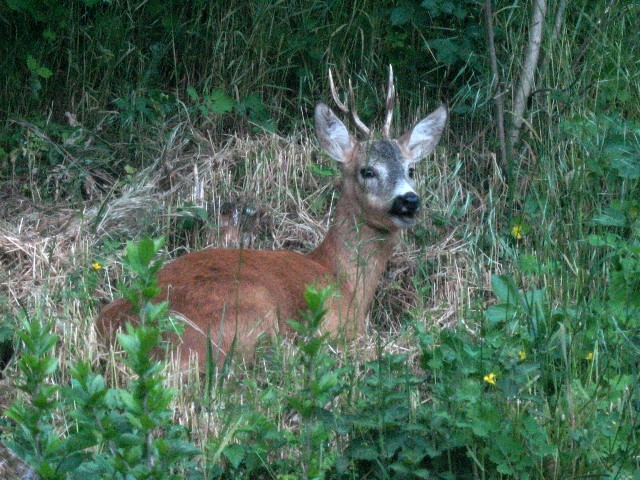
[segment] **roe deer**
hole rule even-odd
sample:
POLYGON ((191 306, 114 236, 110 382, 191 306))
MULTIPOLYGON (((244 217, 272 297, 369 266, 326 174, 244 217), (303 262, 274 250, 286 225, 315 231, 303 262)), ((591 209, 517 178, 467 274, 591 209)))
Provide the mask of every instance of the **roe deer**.
MULTIPOLYGON (((210 248, 190 253, 176 259, 159 271, 159 282, 162 292, 159 298, 168 300, 170 309, 186 319, 186 327, 182 337, 183 361, 195 350, 202 368, 206 357, 206 338, 209 331, 215 355, 221 360, 227 355, 235 337, 240 351, 251 354, 259 335, 290 331, 286 319, 297 318, 305 306, 303 293, 308 285, 322 286, 337 284, 336 294, 328 302, 322 329, 333 334, 341 333, 350 338, 364 331, 365 317, 374 297, 376 287, 391 255, 400 230, 414 225, 420 202, 413 183, 414 163, 431 153, 441 137, 447 118, 447 109, 442 105, 398 140, 389 137, 395 94, 393 74, 390 70, 385 120, 381 140, 372 140, 370 131, 357 116, 352 86, 349 81, 349 107, 339 100, 330 71, 329 78, 333 99, 343 112, 350 113, 356 126, 368 138, 358 142, 326 104, 317 104, 314 115, 316 135, 322 149, 339 164, 342 175, 341 195, 335 209, 334 221, 320 245, 308 254, 292 252, 245 249, 210 248)), ((98 330, 107 337, 127 321, 133 320, 128 301, 119 298, 103 308, 98 319, 98 330)))

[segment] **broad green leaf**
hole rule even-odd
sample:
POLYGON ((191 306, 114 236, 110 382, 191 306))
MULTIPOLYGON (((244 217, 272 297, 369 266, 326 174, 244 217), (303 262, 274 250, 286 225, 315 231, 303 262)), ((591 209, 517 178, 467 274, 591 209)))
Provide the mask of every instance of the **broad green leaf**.
POLYGON ((434 50, 435 50, 437 60, 447 65, 451 65, 460 59, 461 47, 457 44, 455 40, 448 38, 441 39, 435 39, 428 41, 428 46, 434 50))
POLYGON ((177 456, 184 457, 196 456, 202 454, 202 450, 198 448, 192 443, 188 441, 179 439, 177 440, 167 440, 167 444, 172 456, 175 457, 177 456))
POLYGON ((622 178, 629 179, 636 179, 640 178, 640 155, 637 151, 632 154, 624 155, 617 155, 610 158, 612 168, 618 171, 618 175, 622 178))
POLYGON ((514 318, 520 310, 513 305, 509 304, 499 304, 489 307, 484 313, 485 317, 486 317, 490 324, 494 325, 501 322, 506 322, 514 318))
POLYGON ((39 65, 37 60, 32 55, 28 55, 26 61, 28 69, 33 72, 37 70, 39 65))
POLYGON ((189 86, 188 88, 187 86, 186 92, 191 100, 195 102, 195 101, 199 101, 199 96, 196 90, 193 86, 189 86))
POLYGON ((163 318, 166 314, 168 310, 169 303, 166 301, 155 304, 148 302, 144 304, 144 317, 148 320, 155 321, 163 318))
POLYGON ((97 438, 91 429, 85 429, 72 434, 63 440, 63 447, 65 452, 69 453, 76 452, 93 447, 97 444, 97 438))
POLYGON ((320 379, 318 383, 317 389, 321 394, 335 387, 338 383, 338 372, 331 371, 331 372, 324 374, 320 379))
POLYGON ((414 13, 414 9, 408 5, 404 5, 392 9, 390 19, 393 26, 403 25, 411 21, 414 13))
POLYGON ((221 89, 217 89, 211 93, 211 95, 206 97, 208 110, 213 114, 218 115, 230 112, 235 108, 236 102, 228 95, 221 89))
POLYGON ((421 4, 422 7, 428 10, 438 10, 438 1, 436 0, 424 0, 421 4))
POLYGON ((42 66, 37 69, 37 75, 44 79, 47 79, 51 77, 53 73, 50 69, 47 68, 42 66))
POLYGON ((147 237, 143 239, 137 243, 137 255, 140 263, 144 266, 148 265, 156 254, 154 241, 147 237))
POLYGON ((233 444, 226 447, 223 452, 224 457, 230 462, 233 468, 237 469, 246 456, 246 452, 244 447, 237 444, 233 444))
POLYGON ((625 227, 627 223, 626 217, 623 213, 618 210, 613 208, 607 207, 602 210, 602 213, 594 216, 591 223, 595 225, 598 225, 610 227, 625 227))
POLYGON ((512 277, 508 275, 492 275, 492 280, 491 282, 493 291, 502 303, 516 306, 517 307, 524 307, 525 305, 524 300, 515 283, 512 277))
POLYGON ((43 365, 43 375, 49 375, 53 373, 57 370, 58 364, 58 359, 56 358, 49 358, 45 359, 42 359, 43 365))

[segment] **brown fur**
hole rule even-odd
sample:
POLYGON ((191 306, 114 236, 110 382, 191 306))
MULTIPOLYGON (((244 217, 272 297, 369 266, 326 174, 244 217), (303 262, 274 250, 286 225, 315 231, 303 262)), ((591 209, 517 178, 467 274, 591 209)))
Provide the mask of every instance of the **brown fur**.
MULTIPOLYGON (((319 248, 307 255, 286 251, 264 251, 248 249, 223 249, 213 248, 190 253, 168 264, 159 272, 159 283, 162 289, 159 300, 168 300, 171 310, 180 314, 188 321, 182 339, 183 361, 187 360, 191 351, 196 352, 201 363, 206 359, 206 338, 208 332, 215 350, 214 355, 222 361, 237 335, 240 351, 252 352, 259 335, 276 333, 290 334, 286 320, 296 318, 306 306, 303 295, 307 285, 322 287, 332 284, 339 287, 327 306, 328 313, 323 322, 324 331, 344 334, 350 338, 363 332, 366 312, 375 292, 375 287, 391 253, 393 244, 389 239, 373 241, 385 251, 382 258, 368 260, 368 268, 360 267, 361 272, 352 274, 338 261, 345 255, 346 244, 336 244, 329 235, 319 248), (359 298, 354 295, 354 287, 359 283, 361 294, 359 298)), ((103 308, 97 321, 97 327, 102 336, 109 338, 128 321, 136 322, 130 305, 125 299, 118 299, 103 308)))

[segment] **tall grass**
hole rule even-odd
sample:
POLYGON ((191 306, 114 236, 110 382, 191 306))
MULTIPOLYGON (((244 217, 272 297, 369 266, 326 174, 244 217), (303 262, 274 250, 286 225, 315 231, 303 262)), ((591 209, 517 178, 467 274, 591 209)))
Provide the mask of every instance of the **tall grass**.
MULTIPOLYGON (((504 177, 497 165, 489 111, 489 82, 481 72, 459 73, 466 84, 456 84, 452 105, 473 107, 455 120, 435 157, 421 163, 416 175, 424 203, 420 226, 405 234, 380 288, 366 337, 356 346, 326 345, 317 373, 331 376, 331 396, 304 397, 311 385, 299 345, 286 339, 266 339, 253 362, 240 362, 207 384, 194 369, 184 369, 169 357, 165 384, 175 390, 173 421, 186 426, 203 453, 197 465, 204 478, 301 478, 300 464, 330 478, 426 478, 429 473, 458 478, 636 478, 639 471, 638 415, 639 219, 637 160, 640 110, 636 5, 613 2, 576 2, 568 11, 566 24, 554 43, 545 45, 546 70, 531 101, 528 125, 518 157, 514 200, 509 205, 504 177), (289 400, 291 396, 318 403, 316 415, 300 416, 289 400)), ((353 75, 365 118, 374 120, 390 52, 388 38, 399 31, 384 23, 377 2, 309 3, 299 10, 283 0, 268 7, 260 2, 169 5, 160 34, 141 18, 153 18, 154 1, 139 7, 112 1, 96 11, 74 4, 64 15, 87 15, 87 25, 75 24, 43 48, 43 61, 57 77, 40 91, 41 98, 62 86, 51 121, 41 123, 31 108, 42 100, 15 95, 18 76, 6 83, 4 108, 27 119, 11 128, 14 162, 5 161, 0 223, 0 286, 1 313, 12 336, 16 317, 54 319, 59 339, 54 352, 61 368, 47 381, 68 385, 71 365, 80 358, 101 361, 108 384, 115 387, 128 383, 120 352, 97 344, 92 322, 100 303, 116 293, 115 285, 124 278, 119 255, 126 239, 143 235, 166 236, 169 256, 224 241, 226 201, 246 215, 245 246, 309 250, 323 237, 335 199, 336 168, 317 152, 305 113, 326 91, 323 78, 327 62, 353 75), (239 108, 205 117, 200 109, 206 94, 238 106, 256 91, 283 135, 256 134, 253 120, 239 108), (63 125, 62 112, 74 113, 80 126, 63 125), (65 44, 69 56, 46 54, 65 44), (198 98, 188 97, 186 87, 195 87, 198 98)), ((504 78, 512 78, 519 66, 514 55, 526 34, 525 10, 518 2, 495 10, 504 78)), ((400 130, 438 103, 431 88, 417 82, 425 72, 400 67, 400 130)), ((3 419, 5 439, 17 435, 14 425, 3 419)), ((10 364, 4 378, 15 377, 16 365, 10 364)), ((53 423, 63 432, 65 419, 53 423)))

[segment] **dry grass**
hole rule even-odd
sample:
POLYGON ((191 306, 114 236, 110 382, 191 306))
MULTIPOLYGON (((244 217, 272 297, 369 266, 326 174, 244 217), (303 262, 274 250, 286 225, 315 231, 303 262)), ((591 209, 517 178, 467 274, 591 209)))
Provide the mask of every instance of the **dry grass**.
MULTIPOLYGON (((180 141, 172 136, 156 149, 158 156, 146 168, 121 179, 112 179, 103 195, 77 204, 50 204, 45 208, 14 191, 0 207, 0 297, 8 300, 0 312, 8 318, 37 315, 56 320, 56 328, 61 339, 58 348, 63 383, 68 366, 77 358, 102 359, 106 375, 113 384, 124 385, 127 375, 116 353, 98 344, 92 322, 101 303, 111 300, 122 274, 120 251, 125 240, 149 234, 167 236, 168 257, 207 246, 242 242, 246 246, 269 249, 284 248, 307 252, 320 242, 325 232, 337 197, 334 178, 318 175, 311 165, 333 168, 331 160, 319 154, 315 141, 304 131, 293 137, 263 136, 252 138, 231 137, 222 144, 214 143, 203 133, 183 128, 180 141), (193 219, 194 207, 208 211, 208 221, 194 221, 185 226, 185 219, 193 219), (90 267, 96 259, 104 267, 98 271, 90 267)), ((444 327, 468 321, 467 317, 489 286, 489 272, 496 267, 495 260, 480 253, 477 243, 497 229, 487 211, 496 206, 485 203, 499 187, 500 179, 492 177, 479 182, 465 178, 466 172, 477 171, 479 161, 469 156, 454 155, 445 145, 431 158, 422 162, 417 175, 425 206, 420 227, 404 235, 379 288, 367 336, 346 352, 345 362, 374 356, 378 345, 391 351, 415 352, 415 347, 404 326, 407 317, 444 327), (433 218, 445 219, 436 225, 433 218)), ((167 366, 168 386, 178 391, 174 414, 180 423, 188 425, 199 442, 223 433, 215 412, 234 402, 249 402, 246 390, 239 389, 236 397, 216 400, 207 408, 202 407, 202 384, 196 369, 184 369, 172 360, 167 366)), ((274 368, 258 356, 254 365, 237 368, 226 383, 242 382, 240 372, 250 372, 267 383, 274 368)), ((282 351, 285 364, 295 353, 295 345, 282 340, 275 348, 282 351)))

